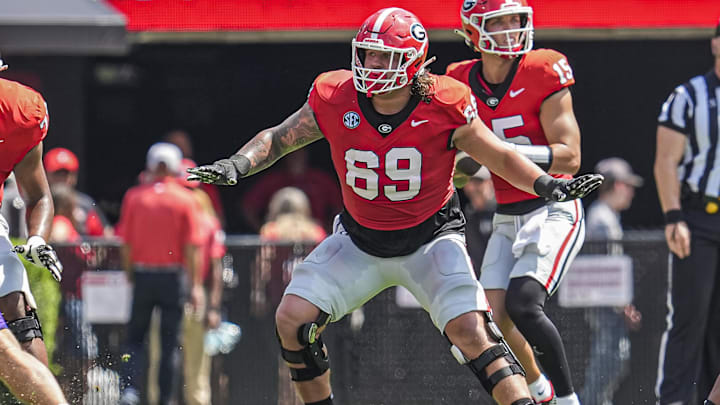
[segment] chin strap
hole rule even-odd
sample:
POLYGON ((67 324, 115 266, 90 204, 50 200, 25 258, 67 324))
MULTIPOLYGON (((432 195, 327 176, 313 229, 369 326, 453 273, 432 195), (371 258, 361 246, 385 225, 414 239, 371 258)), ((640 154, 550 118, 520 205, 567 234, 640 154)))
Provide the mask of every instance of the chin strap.
POLYGON ((425 70, 427 66, 436 61, 436 56, 432 56, 423 63, 420 67, 418 71, 415 76, 418 76, 422 74, 425 70))

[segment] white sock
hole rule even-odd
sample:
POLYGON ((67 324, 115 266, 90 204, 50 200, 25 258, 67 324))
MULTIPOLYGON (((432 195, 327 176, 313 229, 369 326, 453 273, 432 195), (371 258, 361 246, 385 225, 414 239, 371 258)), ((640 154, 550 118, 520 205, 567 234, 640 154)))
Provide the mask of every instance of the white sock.
POLYGON ((557 405, 580 405, 580 401, 575 393, 573 393, 570 395, 556 398, 557 402, 557 405))
POLYGON ((542 373, 539 378, 535 381, 527 385, 533 398, 536 402, 550 399, 553 392, 552 388, 549 381, 542 373))

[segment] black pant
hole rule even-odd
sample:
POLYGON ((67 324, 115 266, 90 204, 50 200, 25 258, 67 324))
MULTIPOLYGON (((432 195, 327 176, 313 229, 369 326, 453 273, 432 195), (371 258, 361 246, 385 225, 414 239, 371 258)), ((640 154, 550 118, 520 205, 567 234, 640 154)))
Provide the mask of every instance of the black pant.
POLYGON ((150 324, 151 316, 154 308, 158 307, 161 312, 161 352, 159 372, 160 403, 164 405, 175 403, 176 399, 177 385, 182 371, 180 358, 181 328, 184 308, 188 295, 187 275, 184 269, 179 268, 173 272, 134 272, 134 280, 133 299, 131 317, 128 325, 127 346, 129 356, 124 364, 123 373, 123 383, 125 387, 132 386, 141 391, 146 377, 146 361, 147 353, 145 340, 150 324))
POLYGON ((682 260, 673 254, 669 271, 668 300, 669 319, 668 328, 663 337, 665 345, 661 347, 658 381, 660 385, 660 404, 668 404, 679 401, 683 404, 693 404, 693 395, 696 388, 696 403, 700 404, 709 392, 715 379, 720 371, 720 277, 718 277, 720 261, 720 214, 710 215, 698 207, 683 210, 691 233, 691 255, 682 260))

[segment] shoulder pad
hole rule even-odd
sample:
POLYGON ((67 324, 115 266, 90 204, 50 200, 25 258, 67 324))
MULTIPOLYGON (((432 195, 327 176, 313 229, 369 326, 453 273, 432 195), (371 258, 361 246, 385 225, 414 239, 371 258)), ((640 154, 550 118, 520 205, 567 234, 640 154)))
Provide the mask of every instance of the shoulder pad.
POLYGON ((45 118, 46 113, 44 100, 38 92, 31 88, 15 81, 4 79, 0 79, 0 94, 2 94, 2 103, 5 104, 7 109, 20 112, 12 115, 16 116, 15 125, 24 128, 34 127, 45 118))
POLYGON ((562 59, 566 59, 565 55, 555 50, 551 49, 537 49, 529 52, 525 55, 525 64, 531 67, 536 67, 542 69, 548 68, 552 69, 552 65, 558 61, 562 59))
POLYGON ((436 78, 434 99, 442 104, 451 105, 456 104, 465 98, 470 92, 470 90, 468 86, 452 77, 444 75, 439 76, 433 76, 436 78))
POLYGON ((356 91, 352 82, 352 73, 347 70, 337 70, 320 74, 314 82, 312 92, 316 92, 316 95, 326 102, 333 103, 333 100, 338 100, 343 98, 338 96, 343 95, 349 91, 356 91))
POLYGON ((457 62, 451 63, 446 69, 446 75, 456 78, 464 72, 471 68, 479 59, 473 59, 457 62))

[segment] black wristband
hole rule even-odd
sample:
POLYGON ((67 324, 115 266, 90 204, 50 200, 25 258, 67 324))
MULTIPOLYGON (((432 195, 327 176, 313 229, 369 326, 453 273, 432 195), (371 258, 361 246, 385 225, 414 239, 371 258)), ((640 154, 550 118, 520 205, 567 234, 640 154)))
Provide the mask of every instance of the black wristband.
POLYGON ((665 223, 666 225, 671 224, 673 224, 684 221, 684 217, 683 212, 679 209, 672 209, 664 213, 665 223))
POLYGON ((546 174, 541 176, 536 179, 533 185, 533 189, 538 196, 548 199, 552 199, 552 193, 555 187, 555 179, 551 176, 546 174))
POLYGON ((478 172, 483 166, 480 164, 471 157, 469 155, 458 160, 456 164, 456 169, 463 174, 468 176, 472 176, 478 172))
POLYGON ((243 155, 234 155, 229 158, 232 162, 238 172, 239 176, 242 177, 246 176, 250 170, 251 166, 251 163, 249 159, 243 155))
POLYGON ((709 399, 704 401, 703 405, 717 405, 709 399))

